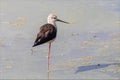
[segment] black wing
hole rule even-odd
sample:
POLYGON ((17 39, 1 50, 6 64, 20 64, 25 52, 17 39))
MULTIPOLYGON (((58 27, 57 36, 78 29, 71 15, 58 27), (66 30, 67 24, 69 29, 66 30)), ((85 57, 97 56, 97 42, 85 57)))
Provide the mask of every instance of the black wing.
POLYGON ((57 29, 51 24, 47 24, 43 25, 40 29, 39 34, 38 32, 37 37, 34 43, 33 47, 37 46, 38 45, 45 43, 55 38, 56 36, 57 29))

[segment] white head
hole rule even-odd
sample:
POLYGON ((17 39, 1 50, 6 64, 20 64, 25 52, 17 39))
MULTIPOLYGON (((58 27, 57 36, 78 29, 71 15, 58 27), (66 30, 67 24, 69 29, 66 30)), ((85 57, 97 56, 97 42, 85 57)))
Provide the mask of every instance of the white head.
POLYGON ((50 14, 47 19, 47 22, 51 24, 55 25, 55 24, 57 17, 56 15, 52 14, 50 14))
POLYGON ((57 16, 53 14, 50 14, 47 19, 47 21, 49 24, 56 25, 55 22, 58 21, 63 22, 68 24, 68 22, 63 21, 57 18, 57 16))

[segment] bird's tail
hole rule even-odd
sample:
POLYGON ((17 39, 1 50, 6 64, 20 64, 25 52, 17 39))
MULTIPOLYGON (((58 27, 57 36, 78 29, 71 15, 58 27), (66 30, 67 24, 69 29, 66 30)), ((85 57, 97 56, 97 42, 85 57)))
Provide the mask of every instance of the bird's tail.
POLYGON ((31 46, 34 47, 35 47, 35 45, 31 46))
POLYGON ((31 47, 34 47, 38 45, 35 44, 31 47))
POLYGON ((34 45, 31 47, 33 47, 40 45, 36 42, 34 42, 34 45))

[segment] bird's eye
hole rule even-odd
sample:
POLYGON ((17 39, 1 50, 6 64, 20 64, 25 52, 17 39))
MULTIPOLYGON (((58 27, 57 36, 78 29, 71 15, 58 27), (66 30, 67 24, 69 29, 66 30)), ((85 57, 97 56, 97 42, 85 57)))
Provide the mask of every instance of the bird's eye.
POLYGON ((56 19, 56 17, 53 18, 56 19))
POLYGON ((56 17, 51 17, 52 19, 56 19, 56 17))

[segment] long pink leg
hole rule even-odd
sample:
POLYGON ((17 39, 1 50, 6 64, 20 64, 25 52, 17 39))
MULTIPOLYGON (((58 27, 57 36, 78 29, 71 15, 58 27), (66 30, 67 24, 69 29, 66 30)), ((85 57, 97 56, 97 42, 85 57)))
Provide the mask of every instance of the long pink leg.
POLYGON ((50 67, 50 53, 51 43, 49 43, 49 47, 48 56, 48 80, 49 80, 49 76, 50 78, 49 74, 50 70, 49 71, 50 67))

